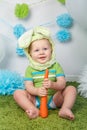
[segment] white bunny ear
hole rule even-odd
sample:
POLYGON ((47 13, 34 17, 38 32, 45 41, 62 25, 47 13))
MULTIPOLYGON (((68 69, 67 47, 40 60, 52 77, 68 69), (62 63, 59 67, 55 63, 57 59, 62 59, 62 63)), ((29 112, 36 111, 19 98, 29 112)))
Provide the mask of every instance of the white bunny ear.
POLYGON ((19 38, 18 43, 19 47, 22 48, 28 48, 28 47, 32 41, 32 40, 36 40, 39 39, 44 38, 44 37, 49 39, 51 34, 50 33, 50 32, 47 28, 39 26, 35 28, 26 32, 19 38))
POLYGON ((48 29, 48 28, 43 27, 39 26, 40 27, 36 27, 34 30, 34 33, 38 33, 44 36, 49 38, 51 34, 49 30, 48 29))
POLYGON ((18 43, 19 47, 22 48, 26 48, 30 45, 33 33, 33 30, 30 30, 26 32, 19 38, 18 43))

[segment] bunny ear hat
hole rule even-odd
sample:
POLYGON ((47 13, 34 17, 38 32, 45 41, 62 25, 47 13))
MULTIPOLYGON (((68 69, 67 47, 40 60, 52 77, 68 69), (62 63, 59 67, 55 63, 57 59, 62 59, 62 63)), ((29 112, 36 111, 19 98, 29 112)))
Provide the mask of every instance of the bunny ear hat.
POLYGON ((33 67, 38 70, 42 70, 46 69, 56 62, 55 58, 54 47, 54 43, 51 37, 51 34, 48 28, 43 27, 39 26, 40 27, 35 27, 35 28, 26 32, 20 37, 18 41, 19 47, 24 49, 26 55, 29 59, 30 63, 30 65, 33 69, 33 67), (44 64, 41 64, 34 61, 30 55, 28 51, 28 49, 32 42, 36 40, 41 40, 42 39, 48 39, 50 43, 52 46, 52 55, 51 60, 44 64))

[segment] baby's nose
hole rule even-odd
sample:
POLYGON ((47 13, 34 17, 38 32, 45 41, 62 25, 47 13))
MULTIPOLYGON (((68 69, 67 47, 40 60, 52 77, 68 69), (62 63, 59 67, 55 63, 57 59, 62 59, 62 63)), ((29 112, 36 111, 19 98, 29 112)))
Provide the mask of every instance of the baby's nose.
POLYGON ((43 54, 45 52, 42 50, 40 50, 40 54, 43 54))

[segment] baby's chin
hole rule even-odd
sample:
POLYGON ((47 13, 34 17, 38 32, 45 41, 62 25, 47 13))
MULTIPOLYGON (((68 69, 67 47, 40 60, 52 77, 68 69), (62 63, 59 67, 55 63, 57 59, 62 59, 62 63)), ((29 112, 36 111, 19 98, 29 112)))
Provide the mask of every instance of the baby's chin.
POLYGON ((44 61, 40 61, 37 63, 43 64, 47 63, 49 60, 42 60, 44 61))

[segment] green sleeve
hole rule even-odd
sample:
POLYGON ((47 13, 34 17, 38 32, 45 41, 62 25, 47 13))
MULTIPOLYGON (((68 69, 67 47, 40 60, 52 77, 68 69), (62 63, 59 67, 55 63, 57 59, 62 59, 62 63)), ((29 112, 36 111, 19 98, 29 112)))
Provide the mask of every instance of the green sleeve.
POLYGON ((25 72, 25 80, 33 81, 32 74, 32 68, 29 66, 28 66, 25 72))
POLYGON ((58 63, 55 64, 56 70, 56 77, 63 76, 65 76, 64 71, 60 64, 58 63))

